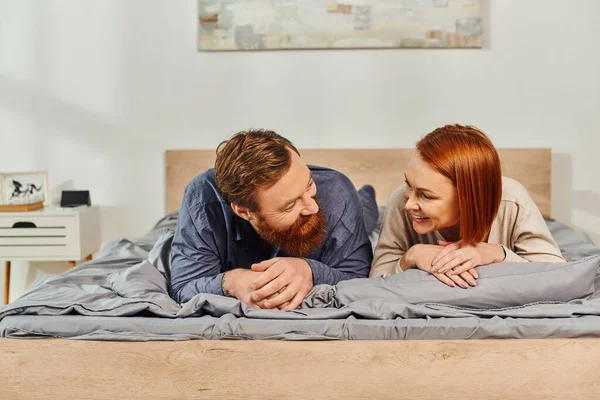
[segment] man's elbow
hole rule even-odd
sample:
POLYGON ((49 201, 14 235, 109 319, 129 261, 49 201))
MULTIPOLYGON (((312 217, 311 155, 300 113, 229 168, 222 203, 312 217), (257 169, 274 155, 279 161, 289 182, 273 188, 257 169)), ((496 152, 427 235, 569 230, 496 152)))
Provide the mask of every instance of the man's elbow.
POLYGON ((341 278, 340 281, 346 280, 359 279, 368 278, 369 273, 370 269, 370 266, 366 266, 366 268, 359 268, 361 269, 346 272, 341 278))
POLYGON ((181 297, 182 297, 182 286, 176 287, 169 285, 169 294, 171 298, 175 301, 180 304, 184 302, 181 297))

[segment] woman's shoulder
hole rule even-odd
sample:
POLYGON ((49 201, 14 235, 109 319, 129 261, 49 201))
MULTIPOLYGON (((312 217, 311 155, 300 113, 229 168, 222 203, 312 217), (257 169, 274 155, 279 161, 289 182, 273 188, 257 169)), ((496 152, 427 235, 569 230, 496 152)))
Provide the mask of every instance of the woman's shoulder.
POLYGON ((402 185, 393 191, 388 200, 387 207, 387 208, 400 206, 402 210, 406 202, 406 200, 404 196, 405 186, 407 185, 402 185))
POLYGON ((518 205, 523 205, 531 203, 532 200, 527 190, 521 183, 514 179, 503 176, 502 179, 502 202, 509 202, 514 203, 518 205))

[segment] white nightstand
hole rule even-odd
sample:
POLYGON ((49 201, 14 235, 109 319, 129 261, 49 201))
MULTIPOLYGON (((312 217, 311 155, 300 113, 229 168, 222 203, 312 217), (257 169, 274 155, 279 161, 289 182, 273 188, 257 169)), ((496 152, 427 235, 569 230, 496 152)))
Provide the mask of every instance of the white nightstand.
POLYGON ((91 260, 92 253, 98 250, 101 243, 100 234, 99 211, 97 206, 88 207, 66 208, 48 206, 41 210, 26 212, 0 212, 0 259, 5 259, 5 281, 4 304, 8 303, 9 294, 11 260, 42 261, 67 261, 70 269, 75 266, 76 262, 84 259, 91 260))

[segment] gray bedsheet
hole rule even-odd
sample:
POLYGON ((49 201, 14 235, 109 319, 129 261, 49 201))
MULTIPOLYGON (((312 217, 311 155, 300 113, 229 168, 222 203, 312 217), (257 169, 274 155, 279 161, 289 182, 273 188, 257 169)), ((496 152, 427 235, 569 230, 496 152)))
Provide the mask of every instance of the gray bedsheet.
POLYGON ((531 338, 600 336, 600 250, 587 238, 554 221, 547 221, 568 262, 555 264, 540 263, 495 265, 479 268, 480 276, 477 287, 465 289, 447 287, 428 274, 416 270, 386 278, 354 280, 341 283, 337 286, 319 285, 312 290, 300 309, 294 311, 256 310, 234 299, 211 295, 200 295, 181 305, 172 300, 167 294, 168 262, 175 218, 172 214, 162 220, 149 234, 137 241, 121 240, 105 244, 98 258, 63 274, 43 277, 30 287, 23 296, 7 306, 0 307, 0 336, 15 338, 48 337, 113 340, 168 340, 229 338, 306 340, 341 339, 457 339, 503 337, 531 338))

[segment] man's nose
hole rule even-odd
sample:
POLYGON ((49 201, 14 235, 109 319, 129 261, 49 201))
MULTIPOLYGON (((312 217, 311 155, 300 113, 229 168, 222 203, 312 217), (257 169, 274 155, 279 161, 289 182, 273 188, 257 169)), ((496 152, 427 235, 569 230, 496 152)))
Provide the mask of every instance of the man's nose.
POLYGON ((319 206, 315 199, 311 198, 309 198, 306 203, 308 203, 306 205, 301 212, 301 215, 306 216, 312 215, 317 213, 319 210, 319 206))

